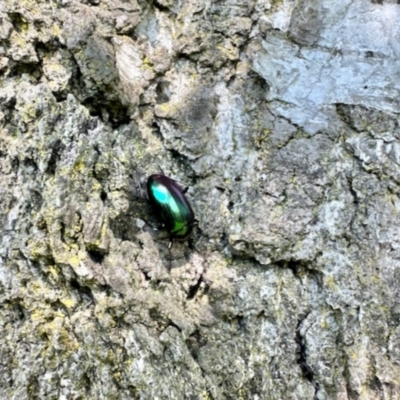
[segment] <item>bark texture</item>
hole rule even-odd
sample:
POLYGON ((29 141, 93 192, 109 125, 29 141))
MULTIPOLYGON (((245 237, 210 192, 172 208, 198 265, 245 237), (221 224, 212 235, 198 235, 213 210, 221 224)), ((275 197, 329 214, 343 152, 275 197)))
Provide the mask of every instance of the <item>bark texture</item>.
POLYGON ((396 1, 344 0, 178 0, 0 0, 0 399, 58 399, 65 400, 158 399, 351 400, 400 399, 400 7, 396 1), (189 242, 176 242, 169 252, 167 233, 149 228, 157 222, 141 192, 147 177, 160 170, 185 185, 199 221, 189 242))

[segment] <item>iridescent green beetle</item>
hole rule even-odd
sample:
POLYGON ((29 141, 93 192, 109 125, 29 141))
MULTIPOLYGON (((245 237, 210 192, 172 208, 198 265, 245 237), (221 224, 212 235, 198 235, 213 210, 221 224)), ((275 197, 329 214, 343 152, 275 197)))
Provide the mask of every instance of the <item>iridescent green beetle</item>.
POLYGON ((188 189, 182 190, 176 181, 161 174, 152 174, 147 181, 147 190, 150 204, 170 235, 170 239, 184 240, 191 234, 195 220, 194 213, 190 204, 184 194, 188 189))

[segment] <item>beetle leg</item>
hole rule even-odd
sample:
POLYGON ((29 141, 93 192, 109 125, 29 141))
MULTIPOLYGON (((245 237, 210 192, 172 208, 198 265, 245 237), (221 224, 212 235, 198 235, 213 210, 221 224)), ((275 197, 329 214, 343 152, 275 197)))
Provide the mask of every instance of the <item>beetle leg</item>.
POLYGON ((143 219, 141 219, 144 223, 145 225, 149 226, 152 230, 156 231, 160 230, 159 229, 155 227, 147 221, 143 219))
MULTIPOLYGON (((171 271, 172 267, 172 256, 171 249, 169 246, 168 250, 169 256, 169 271, 171 271)), ((170 245, 172 242, 171 240, 170 245)))

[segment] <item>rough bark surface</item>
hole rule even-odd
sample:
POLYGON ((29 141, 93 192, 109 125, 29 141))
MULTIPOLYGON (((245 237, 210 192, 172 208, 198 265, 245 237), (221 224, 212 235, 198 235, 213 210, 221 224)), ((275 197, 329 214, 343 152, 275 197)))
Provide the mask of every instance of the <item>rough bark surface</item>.
POLYGON ((400 7, 396 1, 344 0, 181 0, 52 0, 0 0, 0 399, 149 399, 232 399, 347 400, 400 399, 400 7), (185 185, 199 221, 190 240, 175 243, 169 252, 167 233, 148 226, 158 224, 142 193, 146 177, 160 170, 185 185))

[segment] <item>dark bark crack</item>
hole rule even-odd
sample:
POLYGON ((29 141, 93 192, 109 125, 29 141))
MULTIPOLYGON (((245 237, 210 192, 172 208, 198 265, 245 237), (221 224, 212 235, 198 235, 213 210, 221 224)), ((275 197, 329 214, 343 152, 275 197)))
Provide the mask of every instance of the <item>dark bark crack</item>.
POLYGON ((308 315, 307 313, 303 318, 299 319, 297 324, 295 340, 298 346, 298 355, 297 362, 299 365, 302 372, 303 377, 311 383, 315 389, 314 400, 317 400, 317 395, 319 388, 319 383, 315 379, 315 375, 313 370, 308 363, 307 358, 307 346, 305 336, 301 334, 301 326, 307 317, 308 315))

